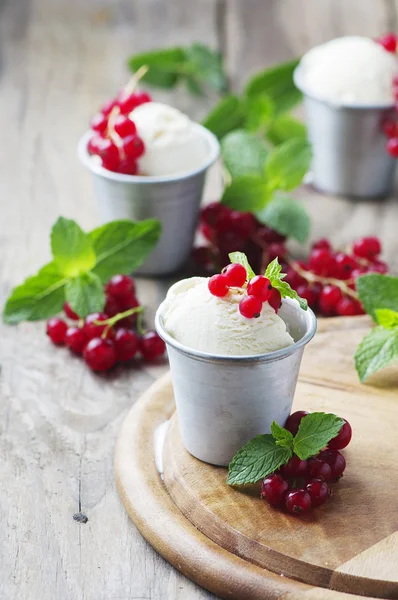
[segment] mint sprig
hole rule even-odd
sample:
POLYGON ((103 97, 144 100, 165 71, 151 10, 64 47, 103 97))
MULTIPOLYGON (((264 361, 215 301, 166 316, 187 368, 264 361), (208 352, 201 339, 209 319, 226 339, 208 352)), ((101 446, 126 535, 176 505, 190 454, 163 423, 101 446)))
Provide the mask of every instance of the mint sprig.
POLYGON ((236 453, 229 466, 227 482, 230 485, 242 485, 256 482, 273 473, 288 462, 295 453, 302 461, 316 455, 328 444, 330 440, 337 436, 345 421, 333 414, 317 412, 305 416, 301 421, 297 434, 294 436, 287 430, 274 421, 271 426, 271 434, 260 435, 251 440, 236 453))
POLYGON ((296 291, 292 289, 288 283, 284 279, 287 275, 281 272, 282 268, 279 262, 277 257, 266 267, 265 275, 270 281, 272 286, 277 289, 280 293, 282 298, 287 297, 297 300, 300 306, 304 310, 308 310, 308 302, 304 299, 299 296, 296 291))
POLYGON ((355 365, 360 381, 364 382, 369 376, 389 365, 398 358, 398 277, 379 274, 367 274, 357 278, 356 287, 360 301, 366 311, 378 325, 371 330, 359 344, 354 357, 355 365))
POLYGON ((135 270, 145 259, 156 244, 161 232, 160 223, 154 219, 136 223, 126 220, 111 222, 86 234, 74 221, 61 217, 52 228, 51 237, 51 247, 53 255, 53 261, 41 268, 37 274, 27 279, 13 290, 6 303, 3 313, 4 323, 14 324, 24 320, 37 320, 50 317, 61 311, 65 301, 69 302, 73 311, 83 318, 92 312, 101 311, 105 304, 103 285, 113 274, 128 274, 135 270))
POLYGON ((282 234, 297 240, 298 242, 303 243, 308 239, 311 229, 311 220, 303 204, 288 196, 277 193, 267 205, 261 210, 255 213, 257 219, 261 222, 282 234))

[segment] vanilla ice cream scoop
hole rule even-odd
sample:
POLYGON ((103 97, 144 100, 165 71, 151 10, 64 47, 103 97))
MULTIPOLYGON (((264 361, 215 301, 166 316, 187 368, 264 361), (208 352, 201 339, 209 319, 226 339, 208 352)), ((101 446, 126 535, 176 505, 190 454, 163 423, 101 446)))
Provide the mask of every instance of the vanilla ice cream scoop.
POLYGON ((244 317, 239 311, 239 303, 246 292, 240 288, 231 288, 227 295, 222 298, 215 297, 208 291, 208 278, 194 277, 177 282, 169 290, 166 298, 159 309, 163 322, 164 329, 179 342, 190 348, 216 355, 236 356, 262 354, 278 350, 292 345, 294 341, 286 329, 286 324, 275 312, 268 302, 264 302, 260 317, 251 319, 244 317))
POLYGON ((160 176, 182 174, 202 168, 208 158, 209 150, 199 127, 180 111, 165 104, 154 102, 148 102, 139 106, 131 112, 129 116, 136 126, 138 134, 145 143, 145 152, 139 160, 139 167, 140 173, 150 176, 160 176))
POLYGON ((299 87, 307 94, 319 99, 347 106, 363 105, 367 106, 378 105, 394 105, 394 100, 392 83, 394 75, 398 74, 398 64, 396 55, 387 51, 378 43, 369 38, 357 36, 349 36, 335 39, 314 48, 304 55, 298 69, 299 87))

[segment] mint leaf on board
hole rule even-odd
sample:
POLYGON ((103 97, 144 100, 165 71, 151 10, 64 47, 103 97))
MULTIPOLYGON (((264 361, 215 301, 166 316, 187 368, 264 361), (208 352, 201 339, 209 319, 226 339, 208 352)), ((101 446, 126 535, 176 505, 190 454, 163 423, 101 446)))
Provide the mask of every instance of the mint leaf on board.
POLYGON ((101 312, 105 304, 105 294, 103 284, 98 276, 91 272, 87 272, 68 280, 65 290, 65 296, 73 311, 77 313, 80 318, 84 318, 88 315, 94 312, 101 312))
POLYGON ((356 369, 361 382, 365 381, 369 376, 387 366, 394 360, 398 358, 398 328, 388 329, 381 326, 377 326, 366 335, 359 345, 354 356, 356 369))
POLYGON ((179 81, 181 74, 181 66, 186 59, 183 48, 176 47, 167 49, 150 51, 131 56, 128 60, 128 65, 131 71, 136 72, 141 67, 145 65, 149 67, 148 72, 142 78, 147 84, 167 89, 175 86, 179 81))
POLYGON ((268 95, 264 94, 260 94, 252 97, 247 97, 245 100, 246 115, 245 122, 245 129, 251 132, 257 132, 261 133, 267 130, 271 123, 274 113, 274 106, 272 101, 268 95))
POLYGON ((312 157, 312 149, 310 143, 306 140, 298 138, 294 138, 276 147, 268 154, 265 166, 265 170, 270 188, 275 189, 291 190, 300 185, 304 176, 310 168, 312 157))
POLYGON ((266 133, 266 138, 274 145, 279 145, 293 138, 307 139, 307 130, 304 124, 289 114, 282 114, 275 118, 271 123, 266 133))
POLYGON ((136 222, 128 220, 113 221, 93 230, 89 235, 97 258, 96 264, 92 271, 104 283, 115 274, 129 274, 142 264, 157 242, 161 233, 161 223, 153 218, 136 222))
POLYGON ((229 258, 232 264, 240 264, 246 269, 247 275, 247 281, 250 281, 254 276, 255 278, 255 274, 249 263, 246 255, 242 252, 234 252, 229 254, 229 258))
POLYGON ((374 273, 370 273, 359 277, 356 282, 356 288, 360 301, 363 306, 365 311, 376 321, 376 309, 386 308, 394 311, 398 311, 398 277, 374 273))
POLYGON ((268 152, 264 141, 255 135, 244 130, 236 130, 226 135, 221 142, 221 155, 224 163, 232 178, 247 175, 261 175, 263 172, 265 160, 268 152))
POLYGON ((219 102, 209 113, 201 124, 217 136, 220 141, 228 133, 243 126, 245 118, 245 109, 241 100, 236 95, 227 95, 219 101, 219 102))
POLYGON ((277 114, 286 112, 302 101, 302 94, 296 87, 293 81, 293 73, 299 62, 299 58, 294 60, 279 64, 255 75, 248 83, 245 92, 247 96, 251 97, 260 94, 267 94, 273 103, 277 114))
POLYGON ((229 466, 227 484, 232 485, 241 485, 250 483, 254 483, 272 473, 281 466, 287 463, 293 454, 291 449, 277 445, 275 440, 271 434, 266 434, 257 436, 240 449, 233 458, 229 466))
POLYGON ((290 197, 279 194, 275 194, 272 199, 263 210, 256 212, 256 218, 261 222, 267 225, 273 229, 286 236, 297 240, 298 242, 303 243, 308 239, 311 228, 311 220, 303 204, 290 197))
POLYGON ((293 446, 294 452, 301 460, 305 460, 315 455, 328 444, 330 440, 336 437, 344 424, 344 420, 333 414, 329 414, 321 412, 315 412, 307 415, 301 420, 296 436, 294 438, 293 446))
POLYGON ((308 310, 308 302, 304 299, 299 296, 296 291, 292 289, 288 283, 284 279, 287 275, 281 272, 281 266, 279 263, 278 258, 275 258, 267 267, 265 275, 270 281, 272 286, 277 289, 280 293, 282 298, 287 297, 297 300, 300 306, 304 310, 308 310))
POLYGON ((222 55, 218 51, 213 51, 206 46, 200 43, 193 43, 190 47, 184 48, 185 60, 183 64, 183 70, 188 81, 195 81, 197 93, 201 91, 201 84, 204 84, 213 89, 219 92, 225 92, 227 88, 227 79, 224 71, 222 55))
POLYGON ((60 272, 66 277, 73 277, 79 274, 90 270, 95 265, 96 257, 89 235, 84 232, 75 221, 60 217, 53 226, 51 233, 51 247, 54 261, 60 272))
POLYGON ((276 421, 273 421, 271 428, 271 433, 274 438, 277 445, 283 447, 293 449, 293 439, 294 437, 292 433, 279 425, 276 421))
POLYGON ((258 175, 244 175, 234 178, 231 183, 224 191, 221 202, 233 209, 241 211, 257 211, 263 208, 270 199, 271 193, 265 180, 258 175))
POLYGON ((378 324, 388 329, 392 329, 398 327, 398 312, 390 309, 380 308, 382 309, 376 309, 375 312, 376 319, 378 324))
POLYGON ((29 320, 33 321, 51 317, 61 311, 65 300, 65 292, 64 290, 67 279, 60 273, 56 264, 51 262, 40 269, 36 275, 29 277, 20 285, 14 288, 6 303, 3 313, 3 319, 6 324, 15 324, 24 320, 29 320))

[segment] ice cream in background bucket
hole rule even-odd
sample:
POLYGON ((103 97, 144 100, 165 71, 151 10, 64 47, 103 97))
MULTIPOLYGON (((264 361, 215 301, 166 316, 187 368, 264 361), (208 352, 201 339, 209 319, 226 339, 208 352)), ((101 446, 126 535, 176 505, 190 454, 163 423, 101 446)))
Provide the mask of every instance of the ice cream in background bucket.
POLYGON ((394 114, 393 78, 398 72, 398 64, 396 55, 386 51, 380 44, 368 38, 357 36, 348 36, 336 39, 314 48, 304 55, 294 74, 295 85, 303 92, 309 138, 313 147, 312 180, 315 187, 328 193, 357 198, 370 198, 383 197, 391 193, 394 177, 396 160, 386 152, 387 139, 383 131, 383 123, 394 114))
POLYGON ((218 140, 211 132, 172 107, 154 102, 148 102, 134 109, 130 115, 145 146, 145 152, 139 160, 139 175, 130 175, 114 172, 102 167, 96 156, 91 156, 87 148, 92 132, 86 132, 79 141, 78 154, 81 162, 91 170, 100 221, 103 223, 119 219, 140 220, 150 218, 159 219, 162 225, 162 234, 157 246, 139 270, 142 275, 162 275, 178 270, 187 260, 191 251, 207 170, 217 160, 220 150, 218 140))
POLYGON ((223 466, 228 465, 237 450, 256 435, 269 432, 271 424, 275 419, 282 427, 290 413, 304 347, 312 339, 316 329, 316 319, 311 310, 302 310, 296 300, 284 299, 278 314, 266 301, 258 318, 249 319, 240 314, 238 307, 244 293, 244 289, 232 288, 224 299, 210 295, 207 278, 195 277, 174 284, 156 313, 156 329, 167 345, 181 437, 185 447, 192 455, 208 463, 223 466))

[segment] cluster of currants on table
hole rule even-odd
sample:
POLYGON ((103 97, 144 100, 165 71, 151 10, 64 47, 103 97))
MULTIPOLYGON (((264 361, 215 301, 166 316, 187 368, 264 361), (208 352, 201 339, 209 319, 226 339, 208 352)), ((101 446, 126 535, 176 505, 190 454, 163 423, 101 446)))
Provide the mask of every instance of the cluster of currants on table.
POLYGON ((106 371, 112 368, 118 362, 126 363, 139 354, 146 361, 152 361, 164 354, 165 344, 155 331, 142 331, 140 324, 136 329, 137 321, 143 310, 136 297, 134 280, 126 275, 114 275, 105 286, 106 300, 104 311, 90 314, 83 320, 73 311, 68 303, 63 304, 65 315, 71 323, 60 317, 53 317, 47 321, 47 334, 55 345, 66 345, 74 354, 82 355, 87 365, 94 371, 106 371))

